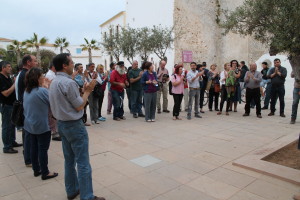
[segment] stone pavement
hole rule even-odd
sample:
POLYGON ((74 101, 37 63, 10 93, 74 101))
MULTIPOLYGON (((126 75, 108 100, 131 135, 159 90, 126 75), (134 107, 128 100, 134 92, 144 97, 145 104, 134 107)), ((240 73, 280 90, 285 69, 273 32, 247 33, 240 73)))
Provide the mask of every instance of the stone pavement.
MULTIPOLYGON (((287 99, 286 106, 286 119, 278 116, 268 117, 268 111, 262 111, 262 119, 256 118, 255 112, 252 108, 250 117, 242 117, 244 104, 238 105, 238 113, 230 113, 230 116, 217 116, 215 112, 206 111, 202 119, 197 119, 177 121, 173 121, 171 114, 157 114, 156 123, 146 123, 143 118, 133 119, 126 109, 127 120, 118 122, 112 120, 112 115, 107 116, 107 121, 87 128, 89 133, 90 143, 90 158, 93 171, 93 183, 95 195, 103 196, 108 200, 244 200, 292 200, 292 195, 300 192, 300 187, 280 180, 232 165, 234 160, 243 156, 286 135, 299 132, 300 128, 299 120, 294 126, 289 124, 291 109, 291 99, 287 99)), ((60 142, 51 141, 49 153, 49 170, 59 172, 59 176, 54 179, 43 181, 39 178, 34 177, 31 169, 24 166, 21 150, 15 155, 0 154, 0 200, 36 200, 40 199, 55 200, 67 200, 64 185, 64 174, 63 170, 64 160, 60 142)), ((169 96, 169 110, 172 108, 173 100, 169 96)), ((22 138, 19 131, 17 135, 19 142, 22 138)), ((182 111, 181 116, 185 117, 186 113, 182 111)), ((103 107, 106 108, 106 99, 103 107)))

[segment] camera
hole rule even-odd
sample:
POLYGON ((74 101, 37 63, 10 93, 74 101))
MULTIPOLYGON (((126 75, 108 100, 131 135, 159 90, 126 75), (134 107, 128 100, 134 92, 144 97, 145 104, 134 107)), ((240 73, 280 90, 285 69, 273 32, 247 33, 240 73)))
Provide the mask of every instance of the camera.
POLYGON ((164 83, 168 80, 169 76, 168 74, 163 74, 162 78, 162 82, 164 82, 164 83))

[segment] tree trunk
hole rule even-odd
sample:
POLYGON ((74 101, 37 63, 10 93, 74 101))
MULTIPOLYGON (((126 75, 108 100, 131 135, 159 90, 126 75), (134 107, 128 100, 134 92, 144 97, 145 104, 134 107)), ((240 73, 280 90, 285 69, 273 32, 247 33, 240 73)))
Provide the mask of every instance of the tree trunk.
POLYGON ((63 53, 63 47, 61 45, 60 49, 60 53, 63 53))
POLYGON ((90 48, 88 49, 89 57, 89 63, 92 63, 92 52, 90 48))
POLYGON ((291 56, 289 60, 293 70, 295 77, 296 80, 300 81, 300 55, 295 55, 297 56, 291 56))
POLYGON ((21 60, 21 55, 20 50, 18 50, 16 51, 17 57, 17 65, 19 65, 21 60))
POLYGON ((38 67, 41 67, 41 59, 39 46, 36 46, 36 50, 37 52, 36 56, 38 63, 38 67))

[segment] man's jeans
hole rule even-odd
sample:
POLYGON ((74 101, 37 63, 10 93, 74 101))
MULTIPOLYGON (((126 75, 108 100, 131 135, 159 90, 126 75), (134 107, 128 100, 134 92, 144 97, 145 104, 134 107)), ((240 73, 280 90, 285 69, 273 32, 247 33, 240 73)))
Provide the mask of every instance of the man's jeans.
POLYGON ((2 136, 3 146, 4 144, 3 150, 7 150, 13 147, 12 145, 15 139, 15 127, 11 122, 11 117, 13 106, 11 105, 2 104, 1 108, 2 120, 2 136))
POLYGON ((293 98, 292 111, 291 118, 296 120, 297 116, 298 105, 299 103, 300 96, 299 91, 300 93, 300 88, 294 88, 293 93, 293 98))
POLYGON ((272 84, 271 93, 271 112, 274 113, 276 109, 275 108, 277 100, 277 97, 279 97, 280 105, 280 114, 284 114, 284 109, 285 105, 284 98, 285 94, 285 90, 284 85, 278 86, 273 86, 272 84))
POLYGON ((131 90, 131 110, 133 114, 142 114, 142 100, 143 90, 131 90))
POLYGON ((114 119, 117 118, 123 117, 124 113, 123 107, 124 97, 124 90, 123 92, 119 92, 115 90, 111 90, 112 96, 112 101, 114 108, 113 113, 113 117, 114 119))
POLYGON ((65 161, 65 185, 67 196, 71 196, 75 194, 80 189, 80 199, 85 200, 89 200, 94 198, 93 192, 92 179, 92 171, 89 160, 89 141, 88 134, 83 122, 80 118, 79 120, 69 121, 58 121, 58 130, 60 135, 62 139, 62 145, 65 161), (78 176, 77 178, 76 166, 77 164, 78 176))
POLYGON ((161 110, 161 105, 160 98, 161 100, 161 95, 163 95, 163 110, 167 110, 168 108, 168 82, 166 83, 162 83, 162 88, 161 86, 157 92, 156 103, 156 105, 158 110, 161 110))
POLYGON ((99 112, 98 104, 99 98, 92 95, 94 94, 92 93, 91 92, 88 98, 89 104, 90 113, 90 117, 91 121, 97 121, 98 119, 98 110, 99 112))
POLYGON ((200 90, 198 89, 190 89, 189 92, 189 97, 188 112, 188 116, 191 116, 192 108, 194 100, 195 102, 194 109, 194 113, 197 114, 199 114, 199 106, 200 90))

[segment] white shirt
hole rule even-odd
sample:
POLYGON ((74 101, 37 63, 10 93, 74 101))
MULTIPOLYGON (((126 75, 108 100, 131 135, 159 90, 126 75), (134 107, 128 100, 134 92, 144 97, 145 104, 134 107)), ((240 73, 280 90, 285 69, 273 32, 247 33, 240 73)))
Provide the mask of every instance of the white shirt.
POLYGON ((45 76, 45 78, 49 79, 51 82, 56 76, 55 72, 54 72, 50 69, 49 69, 45 76))
POLYGON ((196 69, 195 71, 191 70, 187 73, 187 78, 189 85, 189 87, 194 88, 199 88, 200 86, 199 81, 199 77, 197 77, 193 82, 192 80, 198 73, 198 72, 196 69))
MULTIPOLYGON (((86 79, 88 83, 92 81, 92 78, 91 78, 93 75, 94 74, 89 72, 88 75, 88 77, 86 79)), ((103 81, 99 75, 97 71, 96 74, 97 72, 97 76, 96 81, 100 84, 102 84, 103 81)))
MULTIPOLYGON (((225 85, 226 80, 225 71, 222 71, 220 75, 220 85, 225 85)), ((226 71, 226 73, 227 73, 227 72, 226 71)))

